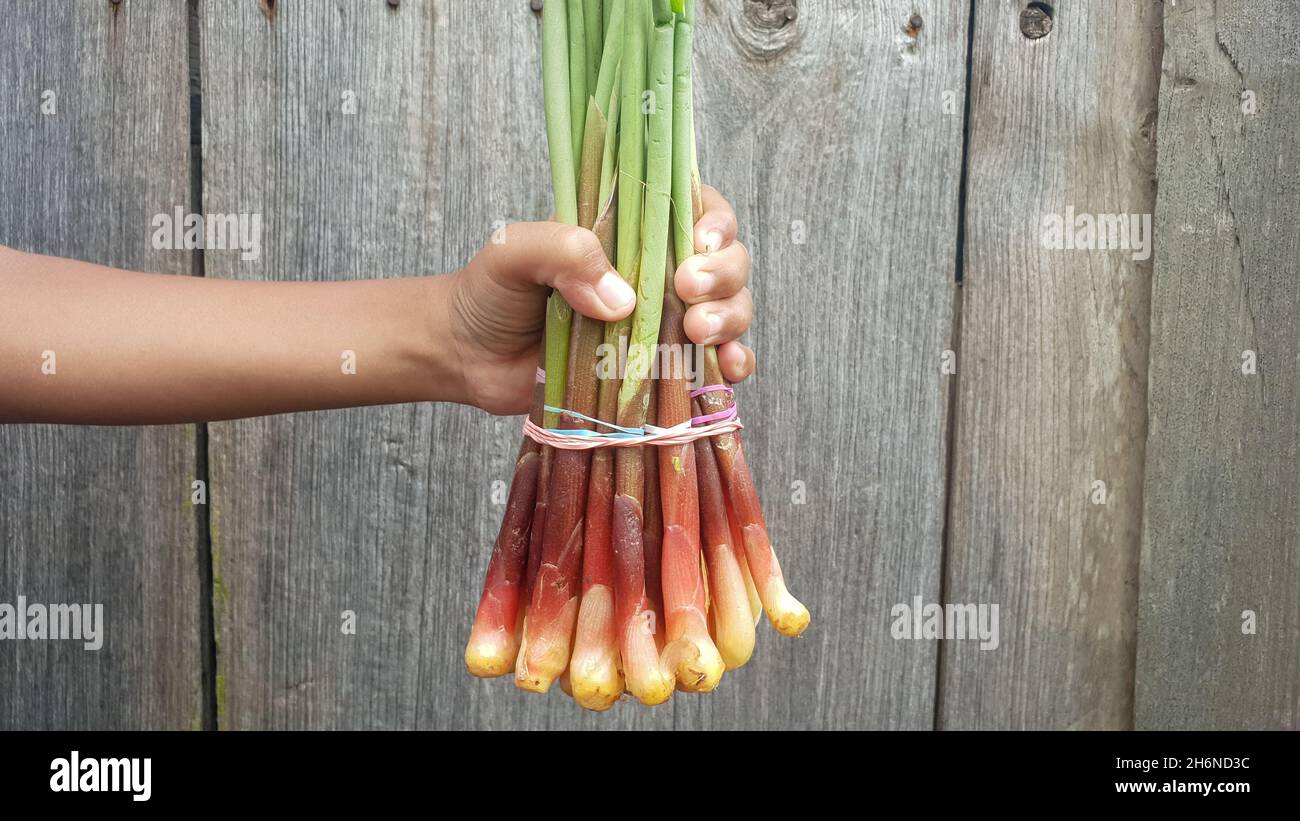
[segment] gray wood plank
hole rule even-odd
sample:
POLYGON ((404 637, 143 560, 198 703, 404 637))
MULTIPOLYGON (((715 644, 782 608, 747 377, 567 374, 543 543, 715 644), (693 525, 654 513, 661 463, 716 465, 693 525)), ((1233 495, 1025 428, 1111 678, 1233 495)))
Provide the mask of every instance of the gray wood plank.
MULTIPOLYGON (((0 601, 13 604, 19 594, 39 603, 102 603, 105 639, 100 651, 87 651, 76 641, 6 641, 0 649, 0 727, 79 729, 191 728, 203 726, 202 633, 198 521, 190 500, 196 449, 194 426, 122 429, 45 426, 0 426, 0 601)), ((190 203, 185 5, 173 2, 59 3, 22 0, 7 5, 0 41, 0 242, 15 248, 143 270, 191 274, 192 252, 152 249, 152 217, 190 203), (54 110, 43 114, 42 101, 53 102, 54 110)), ((33 367, 38 367, 41 348, 34 340, 33 367)))
POLYGON ((1137 569, 1142 492, 1150 264, 1123 250, 1054 250, 1040 243, 1046 214, 1152 214, 1154 202, 1154 135, 1160 35, 1160 4, 1112 0, 1096 3, 1054 3, 1053 31, 1045 38, 1029 39, 1020 30, 1021 1, 978 2, 975 12, 964 278, 952 492, 944 601, 999 606, 1000 646, 984 651, 975 640, 944 642, 938 723, 941 728, 1123 728, 1131 725, 1137 569), (1105 504, 1094 501, 1095 482, 1105 482, 1105 504))
MULTIPOLYGON (((271 417, 210 425, 210 450, 219 726, 226 728, 383 728, 413 726, 418 692, 418 659, 423 649, 422 606, 430 583, 427 555, 445 549, 446 535, 429 531, 428 501, 445 483, 459 486, 460 475, 443 476, 439 467, 455 451, 484 452, 482 427, 461 413, 458 432, 433 444, 430 408, 412 405, 271 417), (342 634, 344 610, 357 614, 357 635, 342 634)), ((451 106, 438 95, 446 78, 441 9, 410 2, 393 12, 385 4, 277 3, 272 14, 254 2, 235 5, 203 4, 200 30, 205 210, 261 214, 264 244, 260 260, 242 261, 238 254, 208 255, 207 275, 243 279, 341 279, 421 273, 442 268, 442 126, 451 106)))
MULTIPOLYGON (((373 409, 212 425, 211 433, 222 727, 930 727, 937 647, 889 638, 889 609, 915 593, 939 594, 947 382, 939 374, 939 353, 950 344, 966 31, 966 13, 938 0, 916 4, 890 0, 868 13, 849 3, 805 2, 795 22, 720 3, 702 3, 699 30, 701 153, 706 178, 733 198, 755 256, 759 313, 752 339, 764 364, 740 398, 751 411, 748 447, 792 587, 815 611, 810 634, 794 642, 762 629, 756 659, 709 698, 681 698, 654 712, 626 702, 605 716, 586 715, 557 692, 545 699, 520 693, 508 680, 478 681, 465 674, 460 656, 501 511, 491 500, 491 483, 509 478, 519 423, 449 406, 373 409), (808 369, 807 329, 834 343, 825 368, 808 369), (362 626, 356 638, 339 635, 341 610, 356 609, 362 626), (807 482, 808 504, 789 502, 794 481, 807 482), (919 10, 926 27, 915 39, 902 29, 919 10), (944 109, 944 92, 955 93, 956 111, 944 109), (915 156, 899 147, 920 140, 915 156)), ((450 270, 463 264, 500 221, 539 218, 550 208, 539 84, 537 20, 525 4, 408 2, 393 11, 382 5, 280 4, 273 20, 251 5, 204 10, 203 49, 205 194, 209 211, 260 211, 267 229, 262 261, 209 260, 208 275, 254 278, 337 278, 450 270), (358 115, 340 114, 341 93, 356 91, 358 115)))
POLYGON ((1300 481, 1300 394, 1294 372, 1300 353, 1295 330, 1300 301, 1300 236, 1295 229, 1300 207, 1300 102, 1300 9, 1285 1, 1182 3, 1166 12, 1159 155, 1160 188, 1155 222, 1161 238, 1153 281, 1150 402, 1136 686, 1138 727, 1300 729, 1300 481), (1255 374, 1243 373, 1245 350, 1257 357, 1255 374), (1246 630, 1245 611, 1255 614, 1254 633, 1246 630))

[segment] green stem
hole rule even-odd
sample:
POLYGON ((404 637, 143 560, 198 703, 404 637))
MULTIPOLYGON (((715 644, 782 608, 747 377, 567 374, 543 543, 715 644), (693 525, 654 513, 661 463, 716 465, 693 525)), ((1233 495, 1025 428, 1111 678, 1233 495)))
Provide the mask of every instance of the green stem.
MULTIPOLYGON (((620 111, 620 95, 617 88, 611 92, 607 105, 608 110, 599 185, 598 207, 603 210, 606 206, 614 190, 615 175, 617 171, 617 160, 618 154, 616 141, 620 111)), ((615 73, 615 85, 617 85, 621 72, 621 61, 615 73)))
MULTIPOLYGON (((621 89, 617 189, 621 191, 617 219, 617 269, 630 286, 636 289, 639 278, 642 209, 645 166, 644 143, 644 119, 640 102, 645 80, 645 42, 639 14, 629 13, 625 15, 623 63, 620 80, 621 89)), ((630 328, 630 319, 610 324, 611 329, 630 328)))
POLYGON ((583 12, 586 37, 586 49, 587 87, 589 91, 596 87, 597 77, 603 54, 604 29, 602 0, 584 0, 584 8, 583 12))
MULTIPOLYGON (((576 225, 578 221, 575 160, 570 102, 569 41, 568 20, 565 6, 558 1, 545 5, 543 13, 542 38, 543 90, 556 219, 561 222, 576 225)), ((572 309, 559 293, 553 293, 548 301, 545 324, 545 357, 547 376, 545 391, 546 405, 559 406, 563 404, 572 318, 572 309)), ((544 416, 545 427, 558 426, 558 415, 548 411, 544 416)))
POLYGON ((594 87, 594 94, 597 104, 602 107, 602 113, 608 118, 613 119, 609 106, 610 98, 618 94, 618 70, 621 63, 624 47, 624 23, 627 0, 616 0, 612 11, 613 19, 608 21, 609 27, 606 34, 597 77, 594 87))
POLYGON ((628 359, 619 398, 619 423, 638 427, 644 419, 648 400, 648 391, 642 383, 648 378, 659 331, 664 290, 664 274, 668 250, 672 172, 672 121, 674 34, 673 16, 667 0, 655 0, 656 24, 652 35, 649 72, 650 106, 646 152, 646 175, 638 298, 634 314, 628 359))
POLYGON ((693 208, 694 124, 692 67, 694 0, 686 0, 683 13, 677 19, 675 27, 674 60, 672 186, 673 212, 673 233, 677 264, 681 265, 694 251, 693 228, 694 223, 693 208))
POLYGON ((570 111, 575 170, 575 175, 580 175, 581 163, 581 152, 585 131, 585 119, 589 93, 587 79, 587 39, 583 4, 585 0, 567 0, 568 51, 570 111))

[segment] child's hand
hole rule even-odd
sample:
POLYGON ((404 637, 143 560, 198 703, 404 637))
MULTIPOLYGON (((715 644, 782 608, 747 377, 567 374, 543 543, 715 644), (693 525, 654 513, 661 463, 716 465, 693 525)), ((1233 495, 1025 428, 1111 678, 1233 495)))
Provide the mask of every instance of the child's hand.
MULTIPOLYGON (((555 288, 576 311, 602 321, 615 321, 632 314, 636 295, 612 267, 592 231, 552 222, 510 224, 462 270, 452 275, 449 290, 447 326, 457 349, 467 401, 492 413, 519 414, 529 411, 543 333, 544 308, 549 286, 555 288)), ((747 285, 750 263, 748 250, 736 239, 737 222, 730 204, 711 187, 703 187, 704 213, 693 231, 697 253, 681 265, 676 276, 676 292, 688 306, 684 325, 689 338, 697 344, 717 345, 722 372, 730 382, 740 382, 754 370, 754 352, 736 340, 747 331, 752 319, 752 297, 747 285)))

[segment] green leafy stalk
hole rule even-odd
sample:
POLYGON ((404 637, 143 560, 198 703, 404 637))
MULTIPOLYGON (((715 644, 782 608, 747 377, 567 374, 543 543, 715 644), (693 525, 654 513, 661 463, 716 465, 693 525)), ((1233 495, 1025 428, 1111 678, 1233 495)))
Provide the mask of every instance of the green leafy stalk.
MULTIPOLYGON (((621 90, 617 187, 621 192, 617 223, 617 269, 630 286, 636 288, 639 280, 642 212, 645 165, 644 142, 645 127, 641 99, 646 73, 644 32, 639 24, 640 14, 628 13, 624 22, 625 30, 623 60, 620 81, 621 90)), ((630 319, 610 324, 611 328, 630 327, 630 319)), ((622 4, 633 0, 619 0, 622 4)))
POLYGON ((584 0, 567 0, 568 47, 570 112, 575 168, 575 175, 580 175, 581 165, 581 152, 585 131, 585 119, 588 100, 587 37, 584 16, 584 0))
MULTIPOLYGON (((607 161, 603 164, 600 198, 603 205, 614 192, 618 191, 616 267, 623 279, 635 290, 639 284, 640 246, 645 159, 644 150, 644 119, 641 103, 646 71, 645 34, 639 23, 640 15, 635 13, 641 0, 613 0, 613 24, 623 28, 622 58, 617 71, 618 86, 611 81, 611 110, 607 127, 612 129, 614 120, 618 122, 618 141, 616 156, 610 155, 613 140, 606 143, 607 161)), ((632 316, 616 322, 606 323, 605 349, 617 353, 632 327, 632 316)), ((602 385, 603 391, 614 387, 602 385)))
POLYGON ((694 251, 693 229, 694 223, 693 207, 694 139, 693 87, 692 72, 694 0, 685 0, 675 26, 675 44, 673 98, 673 143, 672 168, 673 234, 677 265, 682 264, 694 251))
MULTIPOLYGON (((556 220, 575 226, 578 222, 576 166, 571 115, 568 22, 566 7, 558 1, 544 6, 542 32, 543 91, 556 220)), ((558 293, 553 293, 548 301, 545 325, 545 358, 547 375, 545 399, 547 405, 558 406, 563 404, 573 310, 558 293)), ((546 427, 558 426, 558 415, 548 411, 543 418, 546 427)))
POLYGON ((597 77, 603 54, 604 29, 602 0, 584 0, 584 8, 583 12, 586 38, 587 87, 589 92, 596 87, 597 77))
POLYGON ((617 96, 619 89, 618 71, 621 64, 624 47, 624 23, 627 0, 616 0, 612 10, 613 18, 609 23, 609 28, 606 34, 593 94, 604 115, 610 120, 614 120, 609 103, 611 97, 617 96))
MULTIPOLYGON (((659 333, 664 287, 664 272, 668 248, 672 175, 672 120, 674 41, 674 20, 668 0, 655 0, 655 25, 651 40, 648 103, 650 107, 646 153, 646 176, 638 299, 634 315, 627 362, 619 398, 619 425, 640 426, 644 421, 648 400, 647 381, 659 333)), ((629 104, 625 95, 623 105, 629 104)))
MULTIPOLYGON (((603 210, 613 193, 617 170, 617 146, 616 142, 620 112, 620 90, 616 87, 610 94, 603 150, 604 154, 601 165, 598 202, 603 210)), ((615 83, 617 87, 621 72, 621 61, 615 73, 615 83)))

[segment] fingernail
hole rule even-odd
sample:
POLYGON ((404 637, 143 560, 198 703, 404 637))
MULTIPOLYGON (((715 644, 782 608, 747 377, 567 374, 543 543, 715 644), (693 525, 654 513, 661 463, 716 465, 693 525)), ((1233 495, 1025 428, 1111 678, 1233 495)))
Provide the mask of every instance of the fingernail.
POLYGON ((706 315, 706 328, 709 338, 713 338, 721 332, 723 324, 723 320, 721 315, 716 313, 711 313, 706 315))
POLYGON ((603 275, 594 288, 604 305, 611 310, 618 310, 624 308, 635 299, 635 292, 621 277, 616 271, 610 271, 603 275))
POLYGON ((693 295, 697 297, 704 297, 711 293, 716 284, 716 278, 714 274, 706 271, 697 271, 694 276, 695 284, 693 295))
POLYGON ((722 237, 719 231, 713 230, 705 233, 705 253, 713 253, 720 249, 722 242, 722 237))

